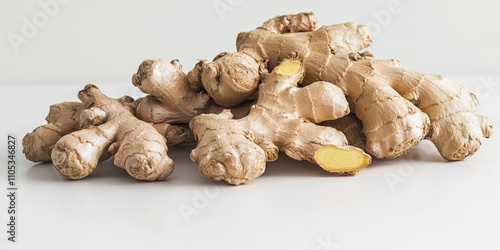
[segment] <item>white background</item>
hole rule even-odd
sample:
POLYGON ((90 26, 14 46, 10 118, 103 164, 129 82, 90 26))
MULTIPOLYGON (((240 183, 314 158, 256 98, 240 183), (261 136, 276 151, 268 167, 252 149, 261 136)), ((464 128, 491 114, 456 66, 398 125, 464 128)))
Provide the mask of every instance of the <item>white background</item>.
POLYGON ((498 71, 500 19, 498 13, 500 2, 495 0, 456 1, 408 0, 344 1, 268 1, 261 0, 153 1, 131 1, 65 0, 51 18, 43 19, 47 12, 39 5, 51 0, 21 1, 2 0, 0 4, 0 48, 1 52, 0 67, 2 74, 0 84, 35 84, 41 81, 48 81, 55 84, 66 84, 70 82, 130 82, 130 77, 142 60, 148 58, 179 59, 186 69, 190 69, 198 59, 211 59, 221 51, 235 51, 235 39, 238 32, 253 29, 269 18, 281 14, 305 11, 315 11, 320 26, 351 21, 370 25, 370 30, 378 33, 373 37, 374 43, 370 49, 378 58, 396 58, 409 68, 425 72, 437 72, 443 74, 490 74, 498 71), (35 26, 36 32, 27 32, 26 42, 13 47, 9 41, 8 34, 23 35, 24 17, 35 26), (215 11, 217 2, 228 6, 227 11, 215 11), (383 15, 391 10, 390 15, 383 15))
MULTIPOLYGON (((474 157, 460 162, 444 162, 429 141, 421 143, 405 157, 386 161, 377 161, 354 177, 333 177, 311 164, 292 161, 282 154, 279 161, 268 165, 267 173, 250 184, 236 187, 215 183, 200 177, 196 165, 188 160, 190 148, 186 146, 171 149, 169 154, 176 162, 175 173, 164 182, 148 183, 134 181, 124 172, 105 162, 89 178, 79 181, 67 181, 48 164, 36 165, 25 160, 18 147, 18 243, 12 244, 6 240, 7 201, 5 195, 0 196, 0 249, 81 249, 98 248, 146 249, 156 247, 172 249, 382 249, 498 249, 500 226, 500 175, 497 149, 500 145, 495 133, 474 157), (189 207, 197 211, 195 215, 183 216, 181 210, 189 207)), ((379 58, 398 58, 407 68, 450 76, 478 95, 481 102, 479 113, 488 115, 496 124, 500 124, 498 109, 500 70, 498 65, 500 37, 500 2, 481 0, 465 2, 451 1, 349 1, 211 1, 66 1, 50 14, 40 6, 50 1, 4 1, 0 2, 0 104, 3 118, 0 127, 3 134, 12 133, 21 140, 23 135, 44 122, 50 104, 76 99, 76 92, 89 82, 97 84, 110 96, 141 95, 130 83, 130 78, 142 60, 148 58, 179 59, 187 71, 200 59, 210 59, 221 51, 233 51, 237 32, 254 28, 275 15, 314 10, 321 25, 352 21, 371 25, 374 43, 370 50, 379 58), (33 18, 39 18, 36 32, 23 36, 24 18, 33 23, 33 18), (14 45, 9 40, 14 34, 24 37, 26 43, 14 45), (228 11, 222 13, 214 8, 218 4, 229 6, 228 11)), ((6 188, 6 169, 0 170, 0 188, 6 188)), ((0 144, 1 161, 6 161, 6 141, 0 144)))

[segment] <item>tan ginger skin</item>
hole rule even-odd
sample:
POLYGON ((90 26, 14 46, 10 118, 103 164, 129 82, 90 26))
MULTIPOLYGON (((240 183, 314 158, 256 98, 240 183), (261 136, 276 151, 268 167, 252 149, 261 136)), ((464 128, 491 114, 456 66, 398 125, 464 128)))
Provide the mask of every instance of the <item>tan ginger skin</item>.
MULTIPOLYGON (((22 142, 23 148, 23 152, 28 160, 35 162, 47 162, 51 161, 51 156, 52 148, 59 139, 65 135, 80 129, 79 121, 81 113, 85 108, 83 103, 79 102, 64 102, 56 104, 50 106, 49 114, 46 118, 47 124, 39 126, 32 131, 24 136, 22 142)), ((168 145, 174 145, 182 143, 193 143, 194 139, 191 131, 187 125, 173 125, 166 123, 160 123, 152 125, 159 133, 165 136, 168 145)), ((116 100, 134 113, 138 103, 140 103, 141 99, 134 100, 130 96, 125 96, 116 100)), ((100 160, 108 159, 111 155, 104 154, 100 160)))
MULTIPOLYGON (((170 126, 169 123, 188 123, 194 117, 200 114, 213 113, 218 113, 222 112, 224 108, 213 101, 207 93, 202 92, 203 88, 201 84, 201 79, 204 61, 199 62, 194 69, 185 74, 182 70, 182 66, 176 59, 169 62, 162 60, 153 60, 149 59, 142 62, 138 68, 137 72, 132 76, 132 84, 148 95, 141 100, 135 112, 137 117, 144 121, 155 123, 155 127, 159 130, 161 126, 170 126)), ((340 131, 346 135, 351 145, 364 149, 366 138, 361 133, 362 127, 358 119, 349 115, 333 121, 325 122, 325 126, 330 126, 340 131), (355 136, 361 134, 359 140, 355 136)), ((241 118, 247 115, 253 103, 249 101, 230 108, 231 112, 236 119, 241 118)), ((188 128, 182 127, 181 136, 178 135, 167 137, 167 142, 175 144, 173 140, 183 142, 190 142, 194 141, 190 136, 191 134, 188 128)))
MULTIPOLYGON (((139 67, 137 72, 132 77, 132 83, 144 93, 149 94, 141 101, 136 110, 136 116, 142 120, 154 123, 183 123, 187 124, 192 118, 200 114, 207 113, 220 113, 224 108, 213 101, 208 94, 197 90, 193 90, 188 81, 189 76, 182 71, 182 65, 176 60, 169 62, 162 60, 145 60, 139 67)), ((230 109, 236 117, 242 117, 248 114, 252 102, 247 102, 230 109)))
POLYGON ((318 124, 325 126, 329 126, 334 128, 338 130, 344 134, 347 140, 349 145, 359 148, 366 152, 366 137, 363 133, 363 126, 361 122, 355 115, 351 113, 338 119, 325 121, 318 124))
POLYGON ((148 181, 163 180, 173 172, 173 161, 168 157, 165 137, 156 131, 152 124, 137 119, 129 109, 125 107, 118 101, 104 95, 96 86, 89 84, 77 95, 86 108, 81 111, 79 123, 82 129, 66 135, 59 139, 52 150, 51 157, 53 164, 60 173, 71 179, 80 179, 89 175, 96 167, 102 155, 108 153, 114 155, 114 165, 124 169, 134 178, 148 181))
POLYGON ((198 161, 203 176, 236 184, 249 182, 263 173, 266 161, 276 160, 279 149, 296 160, 307 160, 319 165, 328 171, 343 174, 354 174, 369 163, 371 158, 358 148, 347 146, 347 141, 378 158, 393 158, 405 153, 423 138, 431 140, 445 159, 460 160, 472 155, 479 149, 482 139, 492 136, 493 124, 488 118, 474 113, 478 104, 476 97, 455 82, 438 75, 424 74, 403 69, 396 60, 374 60, 370 53, 361 51, 371 44, 367 28, 362 25, 347 23, 316 28, 316 18, 311 12, 272 18, 256 29, 238 34, 236 53, 221 53, 211 62, 201 61, 186 75, 177 61, 145 60, 132 79, 133 84, 149 95, 139 101, 126 98, 112 99, 102 94, 96 86, 88 85, 78 94, 83 103, 63 103, 52 106, 46 124, 37 128, 23 138, 24 154, 32 161, 51 161, 62 174, 72 179, 80 179, 91 173, 100 161, 115 153, 115 163, 135 178, 143 180, 163 180, 172 172, 173 163, 167 155, 166 136, 169 142, 178 143, 193 140, 187 128, 168 123, 190 123, 198 140, 197 148, 191 154, 192 160, 198 161), (341 95, 328 96, 336 85, 342 90, 347 99, 337 99, 341 95), (345 100, 350 108, 344 109, 335 106, 345 100), (350 109, 354 113, 330 122, 348 113, 350 109), (251 101, 258 95, 259 99, 255 105, 251 101), (306 87, 300 88, 296 86, 299 81, 306 87), (339 128, 345 136, 331 127, 339 128))
POLYGON ((329 83, 323 82, 316 82, 306 87, 300 88, 296 86, 303 76, 303 69, 299 61, 291 60, 286 60, 278 66, 268 75, 260 86, 258 100, 246 117, 236 120, 228 110, 219 114, 203 114, 192 119, 190 125, 198 142, 197 147, 191 152, 191 159, 198 162, 201 173, 206 178, 225 181, 231 184, 240 184, 247 183, 264 173, 266 161, 275 161, 278 157, 278 152, 283 151, 292 158, 298 160, 306 160, 318 164, 327 171, 349 175, 353 175, 371 162, 371 157, 358 148, 348 146, 345 136, 334 128, 314 124, 322 121, 336 119, 349 113, 348 104, 341 89, 329 83))
MULTIPOLYGON (((79 122, 81 111, 85 109, 84 104, 80 102, 64 102, 56 104, 50 106, 49 113, 46 118, 47 124, 39 126, 29 133, 24 136, 22 141, 23 147, 23 152, 28 160, 35 162, 46 162, 51 161, 51 154, 52 148, 57 141, 63 136, 79 129, 79 122)), ((128 96, 124 96, 116 100, 132 111, 137 103, 134 99, 128 96)))
POLYGON ((63 136, 77 130, 79 126, 78 121, 81 112, 84 108, 84 104, 77 102, 64 102, 50 106, 50 110, 48 115, 46 118, 47 124, 39 126, 29 133, 24 136, 22 141, 23 147, 23 152, 28 160, 35 162, 44 162, 51 161, 51 157, 50 157, 53 145, 63 136))
POLYGON ((317 81, 327 81, 339 86, 344 92, 352 110, 363 123, 363 131, 366 136, 366 151, 378 158, 393 158, 405 153, 413 146, 424 138, 431 140, 435 145, 443 158, 450 160, 461 160, 472 155, 479 149, 482 140, 492 134, 493 124, 488 118, 474 113, 478 104, 476 97, 458 84, 439 75, 425 74, 412 71, 402 68, 397 60, 374 60, 369 52, 359 52, 372 44, 367 29, 364 25, 349 23, 321 27, 316 31, 316 17, 311 13, 301 13, 294 15, 286 15, 272 18, 256 29, 248 32, 243 32, 238 35, 236 53, 225 53, 212 62, 202 65, 201 83, 218 104, 232 106, 244 100, 253 93, 249 89, 257 90, 261 68, 273 69, 282 60, 291 56, 302 59, 305 68, 304 85, 317 81), (246 92, 247 96, 233 95, 229 90, 241 88, 246 92))

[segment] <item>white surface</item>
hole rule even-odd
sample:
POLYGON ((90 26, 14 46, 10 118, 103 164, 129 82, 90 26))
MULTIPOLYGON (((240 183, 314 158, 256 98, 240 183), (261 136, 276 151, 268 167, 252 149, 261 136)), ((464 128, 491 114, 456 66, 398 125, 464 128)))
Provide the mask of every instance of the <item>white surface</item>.
POLYGON ((307 11, 315 12, 321 26, 350 21, 370 25, 374 42, 369 49, 378 58, 397 58, 408 68, 424 72, 451 74, 483 75, 498 72, 500 29, 500 0, 457 1, 453 0, 418 0, 326 1, 294 1, 244 0, 141 1, 59 0, 10 1, 4 0, 0 3, 0 66, 1 72, 0 85, 25 84, 35 84, 44 81, 62 85, 71 82, 130 82, 131 72, 136 70, 141 61, 148 58, 179 59, 186 69, 191 69, 198 59, 211 59, 221 51, 235 51, 235 40, 238 32, 253 29, 268 19, 277 15, 307 11), (26 41, 16 46, 9 42, 9 34, 15 34, 25 37, 26 41), (61 2, 49 12, 40 7, 55 1, 61 2), (27 22, 37 26, 23 35, 27 22), (228 11, 221 11, 224 6, 228 11), (217 3, 220 11, 216 10, 217 3))
MULTIPOLYGON (((168 153, 176 162, 175 172, 165 181, 149 183, 134 180, 109 162, 101 164, 91 176, 79 181, 67 181, 49 164, 36 164, 26 161, 18 146, 18 243, 7 242, 4 232, 7 216, 7 201, 5 195, 0 196, 0 249, 157 249, 161 247, 167 249, 379 249, 499 249, 498 233, 500 229, 500 174, 498 154, 498 136, 485 141, 479 152, 471 158, 461 162, 444 162, 429 141, 422 142, 405 157, 393 160, 377 161, 354 177, 334 177, 312 164, 294 161, 281 154, 277 162, 269 164, 265 174, 248 185, 231 186, 202 179, 196 165, 189 160, 189 146, 172 148, 168 153), (179 209, 189 206, 196 211, 197 215, 183 216, 179 209), (387 177, 397 178, 398 182, 391 184, 387 177)), ((19 143, 26 132, 43 123, 49 105, 60 101, 75 100, 77 92, 83 85, 0 87, 3 120, 0 125, 4 140, 0 145, 2 166, 6 166, 6 133, 16 134, 19 143)), ((494 86, 492 93, 479 88, 478 77, 454 77, 458 81, 472 83, 467 88, 480 90, 483 95, 479 112, 489 116, 496 124, 500 124, 498 113, 499 88, 494 86)), ((131 85, 117 84, 105 84, 100 86, 104 93, 114 97, 136 93, 131 85)), ((7 188, 6 169, 0 170, 0 188, 7 188)))

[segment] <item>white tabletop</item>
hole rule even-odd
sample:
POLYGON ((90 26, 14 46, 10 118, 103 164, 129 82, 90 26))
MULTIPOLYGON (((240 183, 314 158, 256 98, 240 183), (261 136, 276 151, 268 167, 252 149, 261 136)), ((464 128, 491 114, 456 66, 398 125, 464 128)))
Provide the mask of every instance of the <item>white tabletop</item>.
MULTIPOLYGON (((297 162, 282 154, 277 162, 268 164, 265 174, 248 185, 232 186, 202 178, 195 163, 189 160, 190 146, 171 147, 169 154, 175 161, 175 172, 165 181, 152 183, 136 181, 109 161, 102 163, 91 176, 79 181, 71 181, 64 178, 49 164, 35 164, 24 159, 20 145, 17 149, 17 214, 18 218, 16 243, 9 242, 5 233, 9 217, 7 213, 8 200, 6 195, 0 196, 0 249, 141 249, 165 248, 170 249, 433 249, 499 249, 500 215, 500 173, 498 153, 499 142, 496 131, 492 138, 484 142, 482 147, 473 157, 457 162, 445 162, 429 141, 422 141, 406 156, 391 160, 378 160, 354 177, 336 177, 307 162, 297 162)), ((76 94, 86 83, 61 86, 40 83, 36 85, 0 86, 2 115, 0 126, 5 141, 1 142, 2 166, 6 166, 7 133, 17 136, 19 145, 24 134, 43 123, 50 104, 65 101, 77 100, 76 94)), ((484 88, 476 76, 453 78, 457 81, 474 83, 466 88, 483 93, 479 112, 489 116, 496 125, 500 124, 498 109, 500 90, 498 86, 484 88)), ((129 95, 137 97, 138 93, 130 83, 118 84, 99 84, 104 93, 114 97, 129 95)), ((7 168, 0 170, 0 186, 7 192, 7 168)))

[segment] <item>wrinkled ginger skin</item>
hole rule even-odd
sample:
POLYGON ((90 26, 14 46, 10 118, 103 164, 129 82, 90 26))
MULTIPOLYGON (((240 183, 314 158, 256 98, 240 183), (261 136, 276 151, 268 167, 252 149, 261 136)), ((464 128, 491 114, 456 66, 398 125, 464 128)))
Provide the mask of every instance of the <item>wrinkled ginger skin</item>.
POLYGON ((25 135, 22 142, 23 146, 23 152, 28 160, 35 162, 47 162, 51 161, 51 154, 53 145, 63 136, 76 130, 79 128, 78 120, 81 112, 84 108, 83 103, 73 102, 64 102, 57 104, 51 105, 49 113, 46 118, 47 124, 39 126, 29 133, 25 135))
MULTIPOLYGON (((50 106, 49 114, 46 118, 47 124, 39 126, 31 132, 26 134, 23 138, 23 152, 28 160, 35 162, 50 162, 52 149, 56 142, 65 135, 80 129, 79 122, 81 111, 85 109, 84 104, 80 102, 65 102, 56 104, 50 106)), ((181 143, 192 143, 194 140, 192 133, 187 125, 173 125, 166 123, 154 124, 155 129, 167 138, 168 145, 175 145, 181 143)), ((133 100, 130 96, 123 96, 117 100, 128 109, 135 114, 135 109, 142 99, 133 100)), ((104 154, 99 161, 108 159, 112 155, 108 154, 104 154)))
POLYGON ((232 107, 237 105, 250 98, 255 92, 261 77, 261 76, 265 70, 263 62, 258 61, 253 58, 241 53, 236 53, 228 54, 224 53, 224 58, 231 58, 228 60, 215 60, 211 63, 204 64, 201 78, 202 86, 218 105, 225 107, 232 107))
MULTIPOLYGON (((187 74, 183 73, 181 64, 176 60, 169 62, 162 60, 145 60, 139 67, 137 72, 132 76, 132 84, 148 95, 144 97, 136 110, 136 116, 142 120, 153 123, 189 123, 192 118, 200 114, 207 113, 220 113, 224 108, 214 102, 207 93, 199 92, 199 86, 195 84, 190 84, 188 80, 192 77, 191 81, 196 82, 200 75, 200 69, 202 62, 194 69, 187 74)), ((252 102, 247 102, 230 109, 236 117, 242 117, 248 114, 252 102)))
POLYGON ((165 122, 172 123, 187 123, 195 116, 208 110, 213 104, 207 94, 192 91, 187 81, 187 75, 182 71, 182 67, 179 62, 175 60, 168 62, 161 60, 145 60, 139 67, 137 73, 133 74, 132 81, 133 85, 137 87, 143 92, 150 95, 145 98, 137 107, 136 114, 139 118, 145 121, 155 123, 165 122))
POLYGON ((361 122, 355 115, 351 113, 351 114, 345 116, 334 120, 330 120, 326 121, 320 123, 320 125, 333 127, 338 130, 344 134, 347 140, 349 145, 359 148, 365 151, 366 147, 366 137, 363 132, 363 126, 361 122))
POLYGON ((193 133, 187 124, 180 124, 174 125, 166 123, 158 123, 153 125, 154 129, 165 137, 167 141, 167 145, 175 145, 179 144, 184 143, 190 144, 195 142, 193 133))
MULTIPOLYGON (((475 114, 478 103, 474 95, 470 93, 460 85, 439 75, 424 74, 407 70, 401 67, 398 61, 392 60, 373 60, 369 58, 362 58, 356 61, 351 61, 351 69, 358 74, 349 74, 337 84, 347 90, 348 82, 359 81, 362 76, 367 80, 361 92, 351 91, 351 96, 359 96, 355 103, 356 107, 354 111, 363 122, 365 134, 368 138, 367 147, 378 156, 383 156, 385 152, 399 152, 393 141, 402 143, 408 141, 417 137, 409 137, 402 141, 396 139, 423 131, 423 136, 433 142, 443 158, 450 160, 461 160, 474 154, 479 148, 483 139, 490 137, 493 125, 487 117, 475 114), (402 97, 407 101, 405 106, 394 104, 402 97), (369 116, 372 113, 383 114, 378 117, 369 116), (374 94, 370 99, 363 91, 374 94), (420 120, 425 114, 428 118, 420 120)), ((338 60, 349 61, 348 56, 338 60)), ((409 149, 403 148, 400 150, 405 152, 409 149)), ((418 143, 418 139, 413 139, 418 143)))
MULTIPOLYGON (((369 52, 359 52, 372 44, 366 26, 349 23, 321 27, 315 31, 315 22, 310 22, 311 26, 307 31, 294 33, 294 29, 272 28, 258 28, 252 31, 239 33, 237 41, 237 51, 258 61, 266 61, 268 70, 274 68, 278 63, 292 55, 302 60, 305 68, 305 75, 303 81, 305 85, 318 81, 326 81, 335 84, 344 91, 352 111, 363 122, 363 129, 367 139, 366 150, 376 158, 393 158, 404 154, 422 139, 427 138, 433 142, 444 159, 461 160, 474 154, 479 148, 483 139, 491 136, 493 125, 488 118, 474 113, 478 103, 475 96, 458 84, 439 75, 425 74, 403 69, 397 60, 374 60, 369 52)), ((267 24, 278 27, 285 27, 295 18, 307 20, 304 16, 315 20, 312 13, 300 13, 296 15, 279 16, 267 21, 263 26, 267 24)), ((218 63, 231 64, 229 55, 217 59, 218 63)), ((232 75, 233 81, 237 81, 238 75, 232 75)))
POLYGON ((252 108, 247 116, 236 121, 228 110, 219 114, 205 114, 194 117, 190 124, 199 145, 191 152, 191 159, 198 162, 203 177, 218 180, 223 180, 231 184, 237 185, 247 183, 258 177, 264 172, 266 162, 277 160, 279 151, 283 151, 292 158, 298 160, 307 160, 316 164, 315 153, 320 147, 334 145, 347 151, 353 150, 365 160, 365 164, 354 170, 346 171, 342 169, 338 171, 325 168, 326 170, 343 174, 353 174, 370 163, 370 157, 357 148, 347 146, 347 141, 343 134, 331 127, 320 126, 312 123, 335 119, 349 113, 349 108, 342 91, 333 85, 325 82, 317 82, 302 88, 297 87, 298 82, 302 79, 303 71, 299 61, 290 60, 284 62, 266 77, 260 88, 257 102, 252 108), (282 68, 299 65, 299 69, 294 72, 282 68))
MULTIPOLYGON (((49 113, 46 118, 47 124, 39 126, 31 132, 26 134, 23 138, 23 152, 28 160, 35 162, 50 162, 52 149, 55 143, 63 136, 77 130, 81 127, 79 123, 80 114, 85 107, 83 103, 77 102, 64 102, 56 104, 50 106, 49 113)), ((132 112, 134 112, 135 107, 140 100, 140 99, 134 101, 130 96, 124 96, 116 100, 132 112)), ((110 154, 106 154, 100 159, 103 160, 109 158, 110 154)))
MULTIPOLYGON (((200 80, 203 87, 214 100, 218 104, 224 107, 231 107, 243 102, 256 92, 262 76, 265 72, 271 71, 277 63, 272 67, 268 67, 266 56, 260 56, 253 46, 248 50, 244 48, 235 53, 222 53, 215 57, 211 63, 201 62, 200 65, 196 65, 193 71, 200 72, 201 76, 200 80)), ((316 19, 312 13, 302 13, 295 15, 287 15, 278 17, 268 21, 256 29, 257 32, 268 35, 281 34, 291 32, 300 32, 313 31, 316 26, 316 19)))
POLYGON ((70 179, 80 179, 86 177, 96 168, 99 158, 107 152, 114 154, 114 165, 124 169, 134 178, 148 181, 163 180, 173 172, 173 161, 168 157, 165 137, 157 132, 152 125, 136 118, 129 109, 116 100, 106 96, 94 85, 89 84, 77 95, 86 108, 80 114, 80 124, 84 124, 84 128, 64 136, 56 143, 52 151, 51 157, 54 165, 59 172, 70 179))

